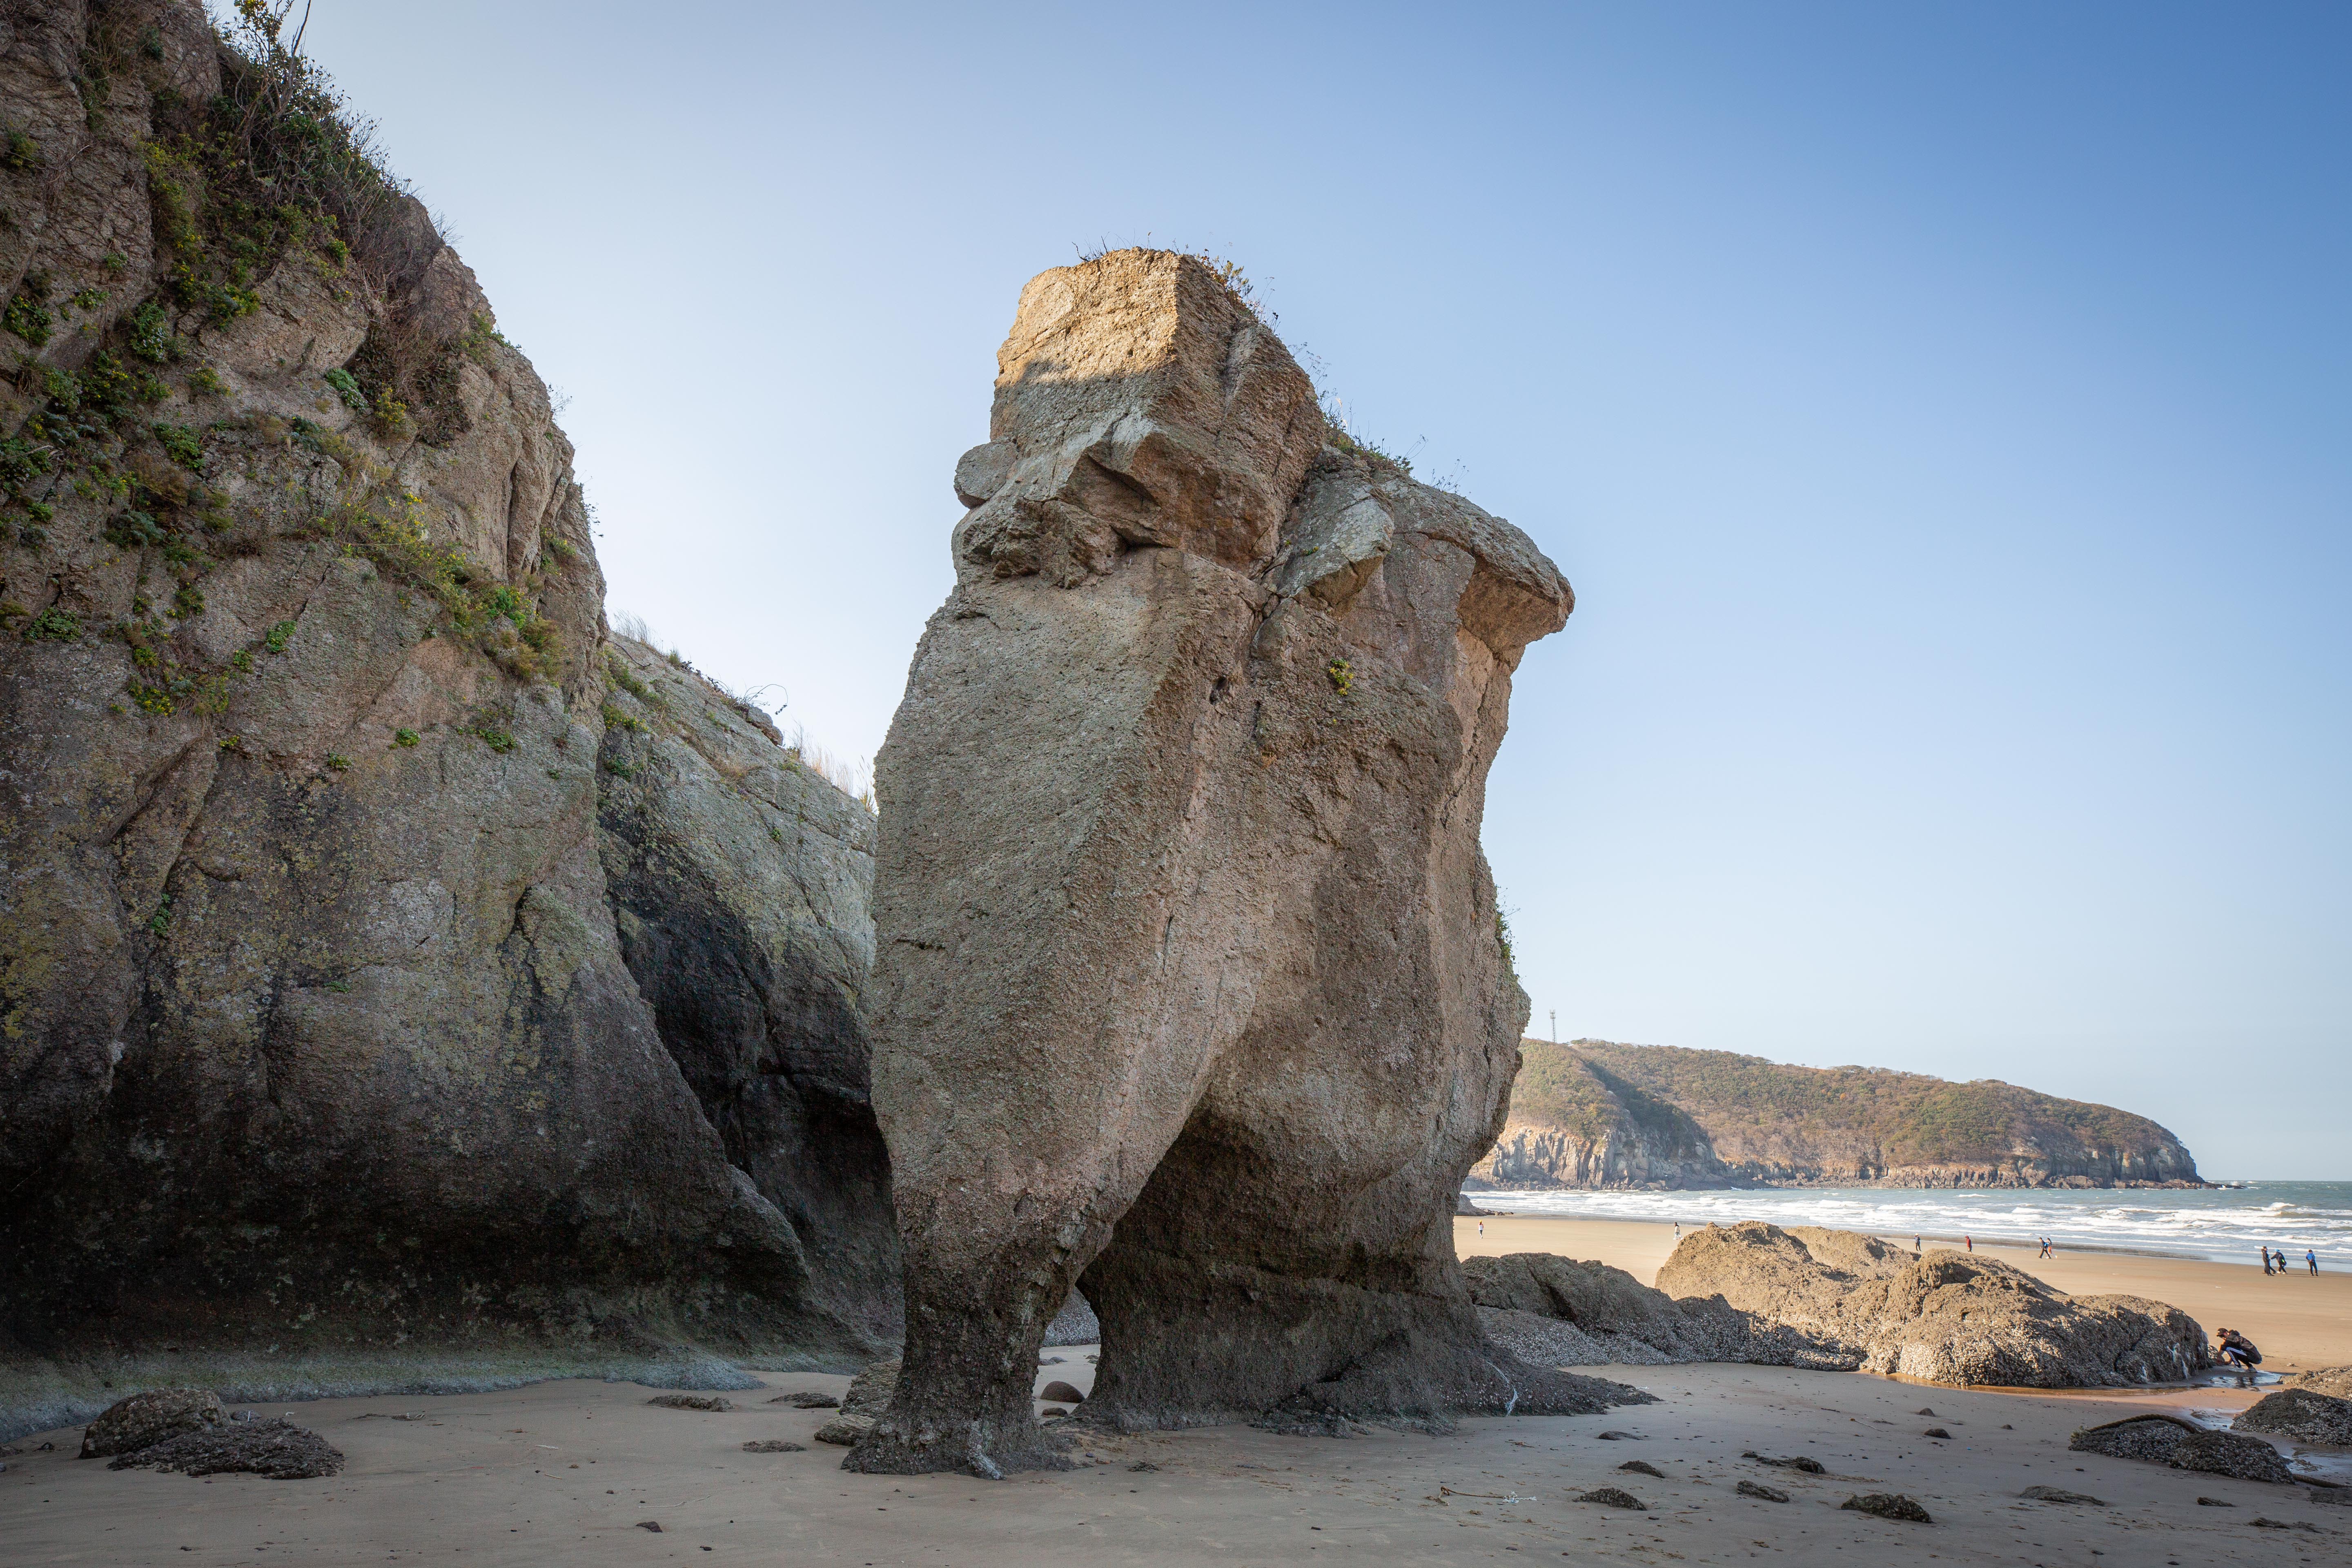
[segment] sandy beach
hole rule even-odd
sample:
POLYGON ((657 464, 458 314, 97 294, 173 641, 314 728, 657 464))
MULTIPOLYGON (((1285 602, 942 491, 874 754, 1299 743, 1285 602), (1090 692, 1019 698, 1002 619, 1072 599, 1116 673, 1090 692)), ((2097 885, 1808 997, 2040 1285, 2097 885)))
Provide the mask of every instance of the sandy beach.
MULTIPOLYGON (((2221 1325, 2238 1330, 2263 1350, 2265 1370, 2284 1373, 2352 1363, 2352 1273, 2264 1275, 2257 1264, 2234 1265, 2130 1253, 2063 1251, 2053 1259, 2038 1259, 2031 1247, 1984 1246, 1978 1250, 2002 1259, 2071 1294, 2128 1294, 2168 1302, 2189 1313, 2209 1333, 2221 1325)), ((1456 1249, 1464 1256, 1543 1252, 1607 1263, 1651 1284, 1676 1242, 1671 1224, 1491 1215, 1479 1219, 1462 1215, 1455 1224, 1456 1249)), ((1912 1237, 1884 1237, 1907 1248, 1912 1237)))
MULTIPOLYGON (((843 1472, 838 1447, 750 1455, 747 1439, 808 1440, 823 1415, 737 1394, 738 1412, 708 1414, 653 1407, 638 1385, 562 1381, 495 1394, 341 1400, 263 1407, 320 1429, 350 1458, 341 1477, 309 1483, 121 1471, 70 1458, 78 1430, 45 1435, 57 1449, 11 1460, 0 1481, 0 1536, 8 1563, 184 1564, 193 1562, 575 1563, 1074 1564, 1314 1562, 1326 1553, 1366 1563, 1864 1561, 2184 1564, 2345 1560, 2352 1509, 2315 1505, 2306 1492, 2066 1452, 2071 1430, 2179 1395, 2123 1400, 1958 1392, 1851 1374, 1717 1365, 1613 1370, 1662 1401, 1595 1416, 1469 1420, 1447 1437, 1384 1432, 1352 1439, 1283 1436, 1242 1426, 1087 1440, 1073 1471, 983 1482, 956 1476, 874 1477, 843 1472), (1935 1516, 1929 1525, 1889 1522, 1838 1509, 1849 1495, 1876 1490, 1913 1495, 1935 1516), (1816 1457, 1831 1474, 1816 1478, 1742 1460, 1746 1449, 1816 1457), (2095 1495, 2104 1506, 2042 1504, 2017 1495, 2037 1482, 2095 1495), (1637 1512, 1572 1500, 1599 1485, 1622 1485, 1648 1506, 1637 1512), (1738 1495, 1741 1479, 1788 1491, 1786 1505, 1738 1495), (2254 1527, 2255 1517, 2314 1523, 2325 1535, 2254 1527), (1635 1458, 1665 1473, 1663 1479, 1619 1469, 1635 1458)), ((1087 1386, 1091 1372, 1080 1346, 1039 1373, 1087 1386)), ((775 1387, 842 1390, 846 1379, 779 1374, 775 1387)), ((2190 1404, 2214 1408, 2234 1396, 2200 1394, 2190 1404)))
MULTIPOLYGON (((775 1390, 844 1391, 846 1377, 771 1373, 725 1414, 662 1409, 636 1384, 564 1380, 496 1394, 351 1399, 255 1407, 319 1429, 349 1457, 333 1480, 195 1479, 74 1459, 79 1427, 20 1439, 0 1479, 0 1557, 13 1563, 182 1564, 195 1562, 585 1563, 1075 1564, 1312 1562, 1328 1553, 1363 1563, 1463 1563, 1550 1559, 1652 1563, 1898 1560, 1980 1563, 2271 1563, 2352 1560, 2352 1507, 2318 1504, 2307 1489, 2235 1481, 2066 1450, 2072 1430, 2152 1407, 2217 1413, 2242 1408, 2252 1395, 2221 1389, 2058 1394, 1946 1389, 1848 1373, 1731 1365, 1594 1368, 1660 1398, 1594 1416, 1471 1419, 1444 1437, 1382 1431, 1352 1439, 1286 1436, 1239 1426, 1126 1436, 1086 1433, 1074 1470, 986 1482, 954 1476, 870 1477, 840 1470, 841 1449, 809 1441, 826 1414, 768 1402, 775 1390), (1933 1524, 1893 1523, 1838 1509, 1851 1494, 1902 1491, 1927 1507, 1933 1524), (1742 1459, 1745 1450, 1817 1458, 1830 1473, 1817 1478, 1742 1459), (1639 1512, 1574 1500, 1600 1485, 1620 1485, 1646 1505, 1639 1512), (2036 1483, 2092 1495, 2098 1504, 2046 1504, 2019 1495, 2036 1483), (809 1445, 798 1453, 747 1454, 743 1442, 775 1437, 809 1445), (1739 1495, 1743 1479, 1789 1492, 1787 1504, 1739 1495), (1622 1471, 1638 1458, 1664 1478, 1622 1471)), ((2063 1288, 2162 1293, 2315 1361, 2352 1362, 2342 1337, 2343 1280, 2264 1280, 2257 1269, 2087 1254, 2045 1268, 2063 1288)), ((1462 1225, 1465 1252, 1544 1249, 1605 1258, 1648 1278, 1674 1243, 1671 1226, 1492 1216, 1462 1225)), ((1037 1377, 1090 1387, 1092 1346, 1051 1348, 1037 1377)))

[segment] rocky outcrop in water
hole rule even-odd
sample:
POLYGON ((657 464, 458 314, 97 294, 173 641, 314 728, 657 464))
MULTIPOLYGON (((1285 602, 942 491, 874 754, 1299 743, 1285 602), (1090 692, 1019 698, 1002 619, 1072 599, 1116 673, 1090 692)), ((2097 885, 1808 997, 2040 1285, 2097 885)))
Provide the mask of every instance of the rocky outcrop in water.
POLYGON ((1909 1187, 2091 1187, 2202 1184, 2189 1152, 2162 1126, 2114 1108, 2063 1100, 1991 1079, 1960 1083, 1876 1068, 1794 1067, 1731 1053, 1580 1040, 1563 1046, 1530 1040, 1506 1128, 1491 1154, 1473 1170, 1472 1187, 1640 1187, 1829 1184, 1909 1187))
POLYGON ((878 768, 875 1100, 890 1151, 908 1258, 908 1345, 894 1404, 850 1457, 854 1468, 891 1471, 1054 1463, 1030 1413, 1039 1339, 1078 1275, 1102 1322, 1103 1357, 1084 1418, 1124 1426, 1261 1417, 1293 1426, 1367 1416, 1433 1425, 1460 1410, 1598 1408, 1612 1389, 1522 1366, 1485 1341, 1452 1253, 1450 1211, 1462 1175, 1498 1130, 1528 1002, 1508 973, 1478 833, 1486 773, 1503 735, 1511 674, 1526 645, 1564 624, 1569 587, 1518 531, 1378 458, 1329 440, 1308 381, 1268 328, 1197 258, 1129 250, 1033 279, 1001 354, 990 441, 958 465, 957 587, 927 628, 878 768))
POLYGON ((602 574, 547 391, 417 202, 384 181, 308 69, 256 37, 225 48, 195 4, 37 0, 0 16, 0 1433, 66 1421, 145 1381, 199 1381, 246 1395, 478 1384, 593 1369, 676 1382, 742 1380, 710 1353, 856 1365, 896 1328, 877 1142, 862 1100, 865 826, 851 804, 794 779, 751 721, 672 688, 668 711, 642 708, 604 648, 602 574), (847 1254, 818 1256, 803 1226, 849 1238, 847 1254))
POLYGON ((2069 1297, 2005 1263, 1942 1248, 1915 1256, 1858 1233, 1750 1222, 1687 1234, 1658 1273, 1657 1288, 1679 1299, 1719 1298, 1728 1306, 1851 1355, 1860 1370, 1935 1383, 2040 1387, 2113 1387, 2182 1380, 2210 1364, 2201 1328, 2175 1307, 2128 1296, 2069 1297))

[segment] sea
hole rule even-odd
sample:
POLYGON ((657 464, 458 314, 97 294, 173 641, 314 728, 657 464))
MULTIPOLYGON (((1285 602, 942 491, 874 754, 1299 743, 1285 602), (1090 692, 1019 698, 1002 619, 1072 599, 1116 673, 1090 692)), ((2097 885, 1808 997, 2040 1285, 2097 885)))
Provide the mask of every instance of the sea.
POLYGON ((2307 1249, 2317 1253, 2323 1269, 2352 1268, 2352 1182, 2251 1181, 2214 1189, 2025 1189, 1974 1190, 1838 1187, 1654 1191, 1475 1190, 1467 1195, 1481 1209, 1534 1215, 1682 1223, 1685 1226, 1756 1219, 1781 1226, 1814 1226, 1884 1236, 2032 1245, 2046 1237, 2063 1248, 2106 1250, 2254 1264, 2261 1246, 2284 1251, 2300 1269, 2307 1249))

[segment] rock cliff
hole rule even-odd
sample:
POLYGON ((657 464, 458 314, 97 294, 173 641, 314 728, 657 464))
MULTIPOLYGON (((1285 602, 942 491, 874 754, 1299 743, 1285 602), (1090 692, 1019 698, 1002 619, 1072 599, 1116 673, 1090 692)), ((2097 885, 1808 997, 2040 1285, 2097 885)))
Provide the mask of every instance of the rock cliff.
POLYGON ((2201 1184, 2189 1151, 2164 1127, 2115 1108, 2060 1099, 1991 1079, 1960 1083, 1878 1068, 1792 1067, 1731 1053, 1580 1040, 1564 1047, 1530 1039, 1507 1126, 1493 1153, 1473 1172, 1471 1185, 1604 1187, 1822 1184, 1907 1187, 2085 1187, 2201 1184))
POLYGON ((1569 587, 1518 531, 1377 458, 1329 441, 1307 380, 1270 330, 1197 258, 1128 250, 1034 279, 1002 351, 989 440, 958 465, 957 587, 927 628, 876 774, 882 805, 876 879, 875 1089, 908 1247, 907 1357, 892 1405, 847 1461, 877 1471, 1053 1464, 1029 1401, 1040 1335, 1081 1272, 1105 1344, 1085 1418, 1125 1426, 1250 1418, 1324 1426, 1356 1415, 1433 1425, 1460 1410, 1590 1409, 1632 1392, 1524 1366, 1485 1339, 1452 1254, 1450 1209, 1462 1175, 1498 1130, 1528 1004, 1507 969, 1478 834, 1485 784, 1523 647, 1565 623, 1569 587))
POLYGON ((421 206, 375 169, 327 88, 253 25, 231 48, 189 0, 28 0, 0 12, 0 1422, 42 1424, 94 1409, 141 1381, 194 1379, 238 1395, 476 1383, 602 1367, 668 1381, 740 1378, 709 1352, 856 1364, 884 1346, 896 1321, 887 1222, 855 1230, 848 1258, 814 1257, 801 1228, 875 1202, 883 1180, 854 1018, 868 942, 859 905, 871 842, 858 808, 792 774, 751 718, 604 643, 602 573, 547 392, 421 206))

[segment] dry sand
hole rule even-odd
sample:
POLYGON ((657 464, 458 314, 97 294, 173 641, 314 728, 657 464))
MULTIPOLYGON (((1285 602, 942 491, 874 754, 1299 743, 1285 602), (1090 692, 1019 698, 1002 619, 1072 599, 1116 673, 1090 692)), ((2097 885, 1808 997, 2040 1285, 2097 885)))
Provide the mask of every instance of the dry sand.
MULTIPOLYGON (((0 1563, 129 1565, 247 1563, 930 1564, 1311 1563, 1329 1554, 1355 1563, 1925 1563, 2171 1565, 2352 1562, 2352 1508, 2315 1504, 2307 1492, 2067 1452, 2071 1430, 2151 1407, 2234 1410, 2252 1396, 2221 1389, 2119 1395, 1960 1392, 1848 1373, 1707 1365, 1595 1369, 1657 1394, 1664 1403, 1591 1416, 1471 1419, 1447 1437, 1382 1432, 1351 1440, 1283 1436, 1238 1426, 1087 1441, 1079 1470, 987 1483, 961 1477, 877 1478, 842 1472, 838 1447, 761 1456, 740 1451, 746 1439, 803 1441, 828 1415, 734 1394, 735 1413, 657 1409, 637 1385, 570 1380, 491 1394, 335 1400, 257 1407, 320 1429, 350 1458, 342 1476, 311 1483, 121 1471, 72 1458, 78 1428, 23 1439, 0 1480, 0 1563), (1849 1494, 1907 1492, 1935 1515, 1931 1525, 1892 1523, 1837 1509, 1849 1494), (1745 1449, 1816 1457, 1832 1473, 1819 1479, 1741 1460, 1745 1449), (1572 1500, 1598 1485, 1620 1485, 1650 1506, 1634 1513, 1572 1500), (2103 1506, 2042 1504, 2017 1495, 2038 1483, 2095 1495, 2103 1506), (1788 1505, 1737 1496, 1742 1478, 1791 1493, 1788 1505), (1636 1457, 1666 1473, 1664 1480, 1616 1469, 1636 1457), (2259 1528, 2257 1517, 2320 1530, 2259 1528)), ((1673 1241, 1664 1226, 1489 1218, 1484 1241, 1466 1225, 1465 1251, 1548 1250, 1612 1259, 1648 1278, 1673 1241)), ((2072 1289, 2206 1279, 2259 1341, 2266 1303, 2219 1267, 2084 1257, 2051 1277, 2072 1289)), ((1089 1347, 1062 1347, 1037 1377, 1090 1386, 1089 1347)), ((845 1377, 766 1374, 774 1389, 844 1390, 845 1377)))
MULTIPOLYGON (((1979 1246, 1978 1250, 2004 1260, 2071 1294, 2130 1294, 2167 1302, 2190 1314, 2210 1334, 2220 1326, 2238 1329, 2263 1351, 2265 1370, 2283 1373, 2352 1363, 2352 1273, 2263 1275, 2258 1265, 2222 1264, 2138 1254, 2060 1251, 2054 1259, 2038 1259, 2032 1247, 1979 1246)), ((1652 1284, 1676 1240, 1670 1224, 1488 1215, 1481 1236, 1477 1218, 1456 1218, 1456 1245, 1464 1257, 1535 1251, 1606 1262, 1652 1284)), ((1908 1248, 1913 1237, 1888 1236, 1884 1239, 1908 1248)))

